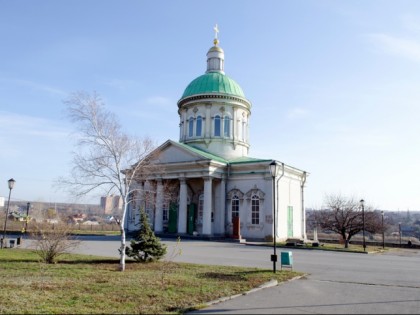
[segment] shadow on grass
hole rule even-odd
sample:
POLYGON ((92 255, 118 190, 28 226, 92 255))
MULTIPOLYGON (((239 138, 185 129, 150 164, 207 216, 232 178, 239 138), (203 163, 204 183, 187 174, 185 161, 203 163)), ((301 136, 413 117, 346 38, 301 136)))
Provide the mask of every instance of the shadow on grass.
POLYGON ((242 271, 230 273, 216 272, 207 272, 197 275, 197 277, 202 278, 212 279, 216 279, 230 281, 248 281, 247 276, 249 275, 265 273, 268 271, 266 270, 251 270, 249 271, 242 271))

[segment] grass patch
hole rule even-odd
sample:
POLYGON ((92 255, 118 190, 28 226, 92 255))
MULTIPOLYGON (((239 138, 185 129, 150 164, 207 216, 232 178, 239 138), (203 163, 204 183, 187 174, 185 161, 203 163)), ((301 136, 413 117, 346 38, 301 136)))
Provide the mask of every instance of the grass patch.
POLYGON ((0 314, 99 314, 110 313, 123 314, 127 313, 158 314, 179 314, 187 310, 197 309, 205 303, 221 297, 239 294, 256 287, 272 279, 282 282, 303 274, 292 270, 283 270, 273 274, 271 270, 224 266, 214 266, 168 262, 142 264, 127 260, 126 272, 118 272, 119 260, 84 255, 68 254, 61 257, 59 264, 47 265, 39 262, 38 257, 32 250, 17 249, 0 249, 0 276, 2 289, 0 291, 0 314))

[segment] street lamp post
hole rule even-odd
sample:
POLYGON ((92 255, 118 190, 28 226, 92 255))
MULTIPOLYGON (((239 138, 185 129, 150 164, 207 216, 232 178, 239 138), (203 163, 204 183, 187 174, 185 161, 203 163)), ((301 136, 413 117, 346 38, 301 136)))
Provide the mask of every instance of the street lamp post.
POLYGON ((363 250, 366 251, 365 233, 365 221, 364 204, 364 200, 362 199, 360 200, 360 204, 362 211, 362 217, 363 233, 363 250))
POLYGON ((399 222, 399 239, 400 247, 402 247, 402 233, 401 226, 401 222, 399 222))
POLYGON ((278 174, 279 169, 277 164, 275 160, 270 163, 270 173, 272 177, 273 181, 273 255, 271 256, 271 260, 273 263, 273 273, 276 273, 276 264, 277 260, 276 247, 276 199, 276 186, 275 179, 278 174))
POLYGON ((4 225, 3 236, 1 240, 1 248, 5 247, 4 246, 5 238, 6 235, 7 221, 9 213, 10 200, 11 192, 14 186, 15 182, 16 181, 12 178, 8 180, 8 185, 9 191, 8 202, 7 207, 5 220, 4 225))
POLYGON ((30 204, 29 202, 27 203, 26 216, 25 225, 24 232, 27 233, 27 227, 29 218, 28 216, 29 214, 30 204))
POLYGON ((382 209, 381 213, 382 217, 382 245, 383 249, 385 248, 385 244, 384 231, 384 212, 382 209))

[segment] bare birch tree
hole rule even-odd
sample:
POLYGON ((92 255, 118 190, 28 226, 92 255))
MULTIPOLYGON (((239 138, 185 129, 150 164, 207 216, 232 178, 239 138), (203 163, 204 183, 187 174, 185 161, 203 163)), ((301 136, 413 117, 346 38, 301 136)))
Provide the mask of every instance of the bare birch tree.
POLYGON ((125 271, 126 247, 126 236, 124 227, 128 206, 132 201, 138 186, 136 182, 147 179, 150 174, 159 172, 158 168, 153 162, 153 152, 157 151, 151 139, 147 137, 140 139, 130 136, 124 133, 115 115, 105 109, 104 103, 96 93, 91 94, 84 92, 74 92, 64 103, 67 108, 68 115, 71 121, 76 124, 79 138, 77 146, 78 150, 74 153, 72 170, 69 176, 58 179, 59 186, 68 188, 70 192, 79 197, 101 189, 108 194, 119 194, 122 198, 122 212, 118 222, 121 234, 120 261, 120 270, 125 271))

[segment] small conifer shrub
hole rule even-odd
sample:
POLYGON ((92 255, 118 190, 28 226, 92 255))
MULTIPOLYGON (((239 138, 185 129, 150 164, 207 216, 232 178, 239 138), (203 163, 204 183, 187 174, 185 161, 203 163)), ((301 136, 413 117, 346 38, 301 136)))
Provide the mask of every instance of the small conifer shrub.
POLYGON ((131 240, 130 245, 126 247, 126 255, 140 262, 151 262, 156 261, 160 259, 166 254, 167 250, 166 245, 161 243, 160 238, 156 237, 154 233, 150 227, 148 217, 146 212, 141 207, 140 212, 140 228, 136 237, 131 240))

